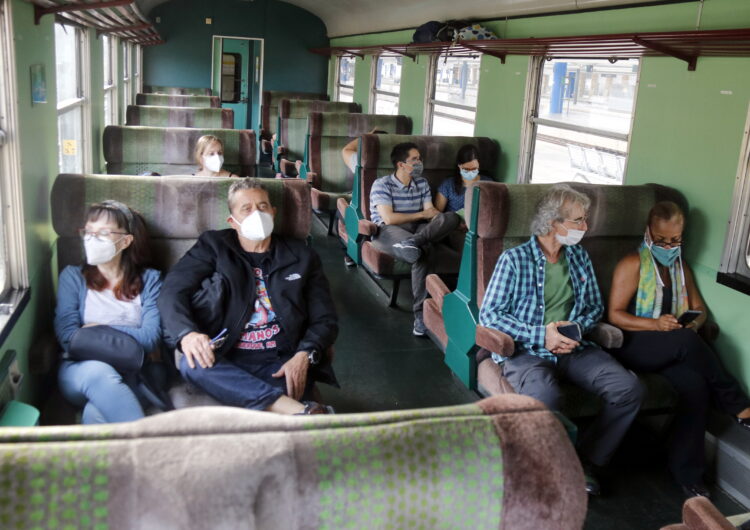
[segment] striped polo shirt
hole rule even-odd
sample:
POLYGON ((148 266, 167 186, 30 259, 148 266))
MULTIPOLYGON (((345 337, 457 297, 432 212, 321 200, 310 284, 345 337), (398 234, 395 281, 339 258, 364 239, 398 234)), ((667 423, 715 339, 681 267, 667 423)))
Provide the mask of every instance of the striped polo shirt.
POLYGON ((394 213, 414 213, 422 211, 425 203, 432 202, 431 191, 427 180, 422 177, 412 179, 408 186, 404 186, 395 175, 391 174, 379 178, 373 183, 370 194, 371 221, 380 226, 384 223, 377 210, 377 206, 382 204, 392 206, 394 213))

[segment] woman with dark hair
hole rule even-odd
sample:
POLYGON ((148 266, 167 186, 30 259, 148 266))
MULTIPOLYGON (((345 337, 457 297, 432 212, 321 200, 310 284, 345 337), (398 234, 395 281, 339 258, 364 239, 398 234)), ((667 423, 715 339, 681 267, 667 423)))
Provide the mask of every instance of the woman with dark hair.
POLYGON ((696 332, 706 320, 706 308, 698 289, 691 270, 684 261, 682 254, 685 215, 676 203, 664 201, 656 204, 650 211, 643 240, 638 249, 622 258, 614 272, 609 303, 609 321, 624 330, 624 341, 622 347, 611 352, 624 366, 637 371, 659 373, 669 381, 678 393, 679 401, 675 416, 669 458, 669 468, 687 496, 710 496, 702 481, 705 468, 704 439, 709 408, 713 400, 743 428, 750 429, 750 401, 733 377, 725 371, 716 355, 696 332), (698 317, 688 323, 680 318, 683 314, 690 315, 698 317))
POLYGON ((456 168, 452 177, 445 180, 438 189, 436 196, 435 205, 436 209, 442 212, 461 212, 464 208, 464 195, 466 190, 466 186, 472 182, 479 180, 492 180, 491 178, 479 175, 480 166, 478 149, 473 144, 468 144, 461 147, 458 151, 456 157, 456 168))
POLYGON ((122 203, 115 201, 106 201, 91 206, 87 212, 85 227, 80 230, 87 264, 80 266, 68 266, 60 273, 54 324, 56 335, 64 351, 58 377, 60 388, 66 399, 75 405, 83 407, 83 423, 104 423, 136 420, 144 416, 136 377, 118 372, 112 365, 102 360, 82 360, 71 344, 83 328, 96 329, 99 334, 124 334, 125 343, 141 353, 140 359, 158 350, 161 344, 161 330, 159 313, 156 304, 161 285, 160 272, 147 267, 150 257, 147 232, 142 218, 122 203))

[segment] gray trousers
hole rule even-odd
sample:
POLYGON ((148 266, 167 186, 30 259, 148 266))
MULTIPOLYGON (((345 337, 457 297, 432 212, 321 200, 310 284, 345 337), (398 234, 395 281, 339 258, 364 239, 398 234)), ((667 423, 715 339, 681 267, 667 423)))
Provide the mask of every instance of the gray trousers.
POLYGON ((412 238, 417 246, 422 250, 422 257, 411 266, 411 279, 413 298, 413 311, 417 313, 422 311, 422 306, 427 294, 425 283, 426 277, 433 264, 434 253, 432 246, 441 240, 458 227, 461 221, 460 217, 453 212, 439 213, 428 222, 413 222, 396 225, 381 225, 378 230, 377 236, 373 238, 372 243, 377 249, 402 260, 399 249, 393 248, 393 244, 412 238))
POLYGON ((563 396, 559 387, 559 379, 563 378, 599 396, 603 407, 595 420, 579 439, 578 446, 579 453, 595 465, 604 466, 611 458, 638 412, 645 394, 645 390, 635 374, 626 369, 607 353, 596 347, 585 347, 581 350, 570 354, 557 356, 557 363, 529 353, 519 351, 503 363, 504 375, 517 392, 540 400, 552 410, 560 410, 563 403, 563 396))

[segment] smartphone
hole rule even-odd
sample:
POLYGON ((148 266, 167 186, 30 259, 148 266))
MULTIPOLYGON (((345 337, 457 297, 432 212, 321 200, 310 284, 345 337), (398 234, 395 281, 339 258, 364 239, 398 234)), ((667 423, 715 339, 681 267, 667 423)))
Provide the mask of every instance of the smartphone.
POLYGON ((686 310, 678 319, 678 323, 683 326, 686 326, 697 318, 702 314, 702 311, 694 310, 686 310))
POLYGON ((579 343, 582 339, 580 327, 577 323, 572 323, 570 324, 562 325, 557 327, 557 331, 562 335, 579 343))

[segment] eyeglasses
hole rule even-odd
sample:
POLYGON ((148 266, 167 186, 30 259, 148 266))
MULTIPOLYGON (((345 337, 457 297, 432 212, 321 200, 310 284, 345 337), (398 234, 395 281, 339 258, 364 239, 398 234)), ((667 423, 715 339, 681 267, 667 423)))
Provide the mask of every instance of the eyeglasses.
POLYGON ((110 239, 112 234, 121 235, 127 235, 127 232, 122 232, 114 231, 107 229, 102 229, 96 232, 90 231, 82 228, 78 230, 79 235, 85 240, 89 240, 93 237, 100 241, 105 241, 110 239))
POLYGON ((660 247, 665 247, 669 246, 671 248, 677 247, 682 245, 682 238, 675 238, 669 241, 662 239, 657 240, 653 241, 653 245, 660 247))
POLYGON ((574 224, 579 227, 588 222, 588 216, 584 216, 574 219, 566 219, 563 221, 568 222, 574 224))

